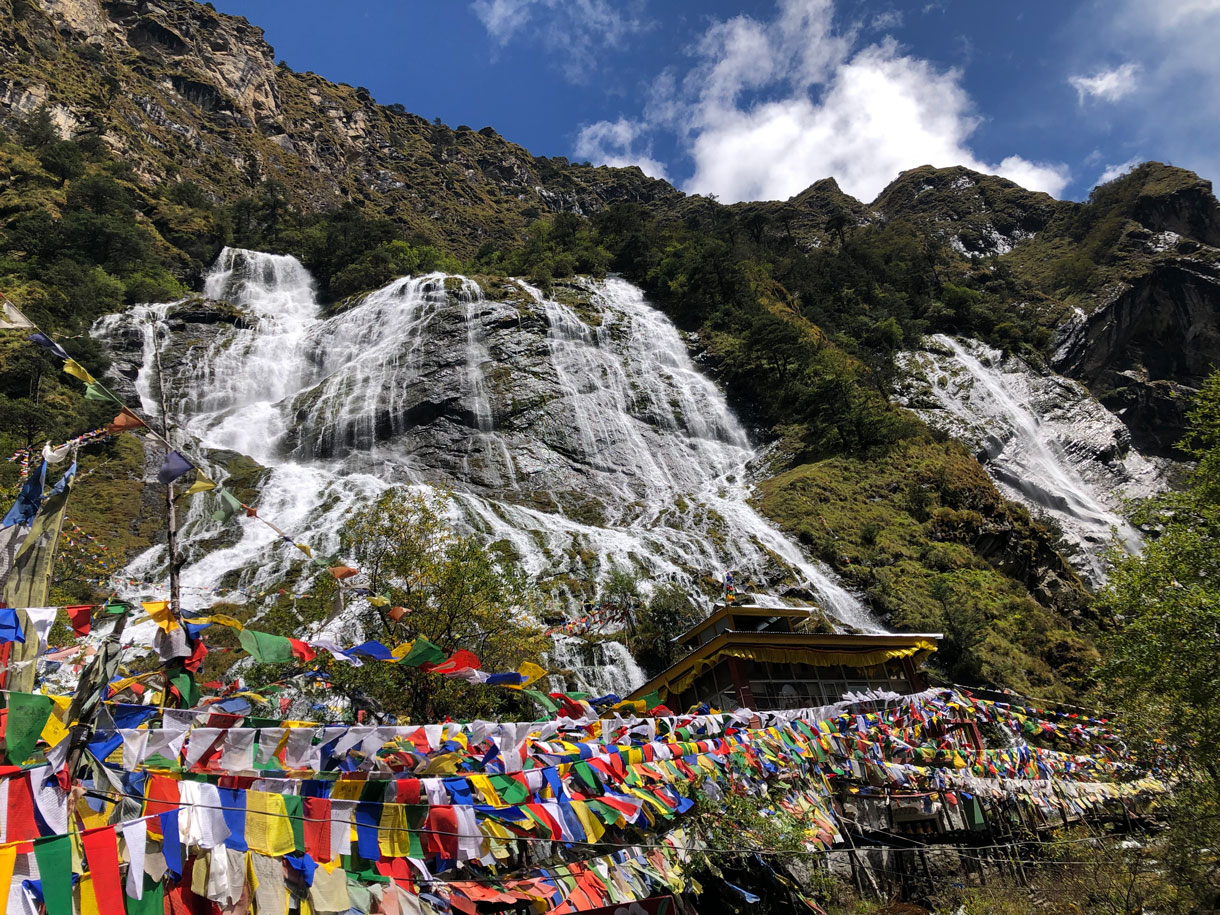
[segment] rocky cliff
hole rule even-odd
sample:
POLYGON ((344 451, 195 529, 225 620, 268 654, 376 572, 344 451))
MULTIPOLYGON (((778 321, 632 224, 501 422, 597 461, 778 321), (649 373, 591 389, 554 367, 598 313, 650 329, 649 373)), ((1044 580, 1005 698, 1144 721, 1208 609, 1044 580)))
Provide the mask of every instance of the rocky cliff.
MULTIPOLYGON (((190 0, 0 0, 0 121, 15 137, 0 137, 0 253, 20 284, 3 284, 60 332, 79 335, 100 314, 183 296, 226 243, 265 249, 272 276, 296 253, 322 278, 359 266, 330 302, 283 275, 304 311, 258 315, 240 289, 204 289, 212 301, 111 320, 106 337, 127 376, 147 343, 131 318, 169 317, 182 389, 219 399, 200 406, 211 453, 241 485, 331 531, 363 483, 424 482, 464 488, 470 519, 518 557, 574 588, 606 572, 598 554, 632 565, 643 541, 666 559, 648 572, 693 580, 746 549, 741 565, 784 597, 818 599, 810 556, 834 567, 888 624, 937 630, 961 604, 1002 631, 972 674, 1011 683, 1036 667, 1034 685, 1056 683, 1062 667, 1085 671, 1091 649, 1067 620, 1087 618, 1088 597, 1046 525, 1001 495, 972 454, 885 401, 895 390, 894 355, 930 331, 982 339, 1034 367, 1047 358, 1118 413, 1136 447, 1170 453, 1189 394, 1218 358, 1218 208, 1208 183, 1187 172, 1151 163, 1099 189, 1087 204, 1063 202, 963 168, 912 168, 869 204, 850 198, 828 177, 789 200, 723 206, 627 169, 592 168, 534 156, 488 129, 451 128, 375 102, 368 92, 278 65, 259 28, 190 0), (428 272, 444 256, 452 273, 477 260, 480 270, 541 279, 618 269, 648 288, 649 299, 612 302, 574 281, 536 290, 501 280, 408 289, 392 278, 428 272), (685 342, 671 327, 659 354, 654 326, 637 323, 646 300, 700 334, 697 349, 728 387, 740 419, 720 403, 731 424, 703 430, 708 397, 692 399, 685 342), (757 504, 799 541, 807 556, 763 522, 745 498, 755 446, 799 439, 788 460, 768 464, 757 504), (276 434, 246 439, 234 379, 275 406, 276 434), (55 137, 23 134, 40 110, 78 143, 76 167, 58 168, 55 137), (261 206, 260 218, 291 213, 284 233, 246 231, 240 221, 261 206), (271 366, 291 352, 295 371, 259 375, 256 344, 271 366), (660 392, 641 384, 644 369, 669 371, 660 392), (570 217, 604 212, 616 202, 636 203, 595 222, 570 217), (630 372, 589 361, 613 351, 630 372), (636 365, 633 352, 653 353, 655 365, 636 365), (549 231, 530 224, 558 213, 549 231)), ((48 396, 30 406, 23 366, 0 360, 2 417, 47 413, 48 396)), ((1048 375, 1036 396, 1051 414, 1059 394, 1083 392, 1048 375)), ((197 574, 217 580, 245 560, 224 550, 197 574)), ((1003 429, 953 430, 989 461, 985 440, 1003 429)), ((65 412, 62 435, 107 419, 65 412)), ((1104 434, 1122 461, 1128 436, 1114 424, 1104 434)))
POLYGON ((96 134, 150 185, 184 176, 196 181, 217 199, 229 199, 263 177, 283 182, 297 203, 320 210, 349 201, 392 215, 410 231, 462 253, 473 253, 485 242, 509 239, 542 213, 561 211, 588 213, 619 200, 647 202, 678 198, 675 189, 634 169, 589 168, 535 156, 486 127, 478 131, 429 122, 396 106, 379 106, 365 89, 332 83, 312 73, 297 73, 277 61, 261 30, 239 17, 227 16, 192 0, 0 0, 0 121, 13 121, 46 104, 63 131, 74 136, 96 134))

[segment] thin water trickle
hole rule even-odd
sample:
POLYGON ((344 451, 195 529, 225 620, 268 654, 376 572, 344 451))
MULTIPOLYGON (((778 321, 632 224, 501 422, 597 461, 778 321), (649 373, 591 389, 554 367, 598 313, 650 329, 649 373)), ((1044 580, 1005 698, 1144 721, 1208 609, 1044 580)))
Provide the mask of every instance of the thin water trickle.
POLYGON ((907 363, 919 366, 928 384, 920 393, 937 401, 939 411, 922 411, 931 422, 943 425, 935 412, 949 416, 952 434, 971 442, 995 480, 1007 492, 1056 521, 1079 552, 1072 558, 1091 581, 1104 581, 1103 553, 1114 537, 1131 553, 1141 549, 1141 536, 1118 512, 1125 488, 1155 486, 1155 482, 1136 481, 1136 477, 1156 478, 1156 469, 1138 454, 1113 455, 1115 431, 1122 424, 1083 390, 1062 378, 1043 383, 1023 362, 1007 366, 1001 353, 974 342, 967 344, 940 333, 929 338, 930 350, 908 355, 907 363), (1093 478, 1086 480, 1080 468, 1091 467, 1093 478), (1047 400, 1043 414, 1034 400, 1047 400), (1040 383, 1050 393, 1037 397, 1040 383), (1064 447, 1070 439, 1072 454, 1064 447))
MULTIPOLYGON (((565 581, 601 581, 615 566, 640 572, 646 589, 658 581, 675 581, 695 592, 730 569, 759 585, 760 602, 782 603, 787 590, 814 594, 830 615, 857 629, 878 629, 862 604, 750 506, 746 467, 756 453, 718 388, 695 368, 677 329, 630 284, 614 278, 577 289, 585 301, 580 311, 521 283, 514 301, 489 300, 474 280, 437 274, 397 280, 336 315, 322 315, 309 274, 292 258, 226 248, 206 280, 206 292, 234 304, 242 314, 181 357, 172 383, 179 420, 203 448, 237 451, 269 468, 260 488, 259 512, 325 554, 338 548, 337 533, 347 512, 393 485, 448 488, 455 521, 504 548, 545 590, 566 589, 565 581)), ((191 562, 183 571, 184 583, 208 587, 236 569, 245 586, 259 588, 279 579, 297 556, 262 524, 243 523, 236 544, 205 554, 201 544, 220 533, 203 498, 194 501, 183 532, 191 562)), ((145 307, 100 321, 95 333, 114 346, 157 317, 145 307)), ((136 560, 135 571, 153 576, 164 559, 155 548, 136 560)), ((148 406, 147 363, 137 379, 137 390, 148 406)), ((145 335, 141 359, 150 360, 152 338, 145 335)))

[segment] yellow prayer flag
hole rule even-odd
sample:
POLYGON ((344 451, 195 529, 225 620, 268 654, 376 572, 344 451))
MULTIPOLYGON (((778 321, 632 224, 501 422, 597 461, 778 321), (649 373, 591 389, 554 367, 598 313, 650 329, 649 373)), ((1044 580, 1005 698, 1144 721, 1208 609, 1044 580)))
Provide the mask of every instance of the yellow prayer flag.
POLYGON ((74 360, 70 358, 64 361, 63 368, 64 372, 77 378, 87 384, 94 384, 95 380, 86 369, 74 360))
POLYGON ((295 848, 291 826, 283 796, 274 793, 249 790, 245 793, 247 798, 246 837, 249 850, 278 858, 291 853, 295 848))
POLYGON ((222 614, 212 614, 210 619, 213 624, 224 626, 240 630, 245 628, 243 623, 236 619, 230 616, 222 614))
POLYGON ((547 671, 538 665, 528 661, 521 664, 518 668, 516 672, 526 679, 520 684, 503 684, 514 689, 522 689, 530 685, 542 677, 546 675, 547 671))
POLYGON ((71 697, 63 696, 51 696, 53 704, 52 713, 48 718, 41 732, 40 737, 47 742, 48 746, 54 747, 64 738, 68 736, 68 729, 65 724, 67 713, 71 703, 71 697))
POLYGON ((202 471, 196 470, 196 475, 195 480, 185 493, 187 496, 214 490, 217 484, 206 476, 202 471))
POLYGON ((379 607, 385 606, 389 604, 389 600, 383 596, 377 595, 366 598, 371 605, 379 607))
POLYGON ((382 805, 382 809, 378 832, 378 844, 383 857, 398 858, 405 858, 410 856, 410 839, 405 805, 388 803, 382 805))
POLYGON ((93 886, 93 873, 84 873, 79 875, 78 889, 79 893, 79 905, 78 910, 81 915, 100 915, 100 909, 93 886))
POLYGON ((352 779, 341 779, 333 784, 330 796, 332 800, 359 800, 364 785, 363 781, 352 779))
POLYGON ((409 642, 400 645, 391 650, 391 654, 396 660, 400 660, 409 654, 413 646, 413 642, 409 642))
POLYGON ((447 775, 453 775, 458 771, 458 767, 465 758, 465 753, 454 752, 430 758, 422 769, 417 770, 418 774, 426 776, 447 775))
MULTIPOLYGON (((15 845, 0 846, 0 886, 11 887, 17 849, 15 845)), ((0 900, 3 904, 7 905, 7 892, 0 900)))
POLYGON ((295 544, 296 548, 305 554, 308 558, 312 559, 313 557, 312 550, 308 544, 300 543, 295 544))
POLYGON ((472 786, 477 789, 486 804, 498 807, 505 806, 503 800, 495 789, 487 775, 479 774, 469 774, 468 780, 472 786))
POLYGON ((168 601, 158 601, 156 602, 142 602, 143 608, 164 632, 168 633, 178 629, 179 625, 172 612, 168 601))
POLYGON ((571 806, 587 835, 587 841, 596 842, 604 835, 605 827, 591 812, 586 802, 572 799, 571 806))

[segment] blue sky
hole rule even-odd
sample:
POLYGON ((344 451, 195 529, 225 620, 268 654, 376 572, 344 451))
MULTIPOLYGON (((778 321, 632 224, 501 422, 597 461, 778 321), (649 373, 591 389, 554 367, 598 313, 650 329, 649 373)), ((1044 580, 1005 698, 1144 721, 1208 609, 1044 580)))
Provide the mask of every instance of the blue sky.
POLYGON ((1138 161, 1158 158, 1220 179, 1220 0, 1025 0, 1015 3, 975 0, 358 0, 212 0, 219 10, 250 18, 291 67, 367 88, 383 105, 397 102, 419 115, 478 128, 488 125, 536 154, 613 164, 636 164, 690 192, 713 193, 725 201, 787 198, 822 177, 835 177, 844 190, 868 202, 905 167, 961 164, 1009 177, 1027 187, 1074 199, 1138 161))

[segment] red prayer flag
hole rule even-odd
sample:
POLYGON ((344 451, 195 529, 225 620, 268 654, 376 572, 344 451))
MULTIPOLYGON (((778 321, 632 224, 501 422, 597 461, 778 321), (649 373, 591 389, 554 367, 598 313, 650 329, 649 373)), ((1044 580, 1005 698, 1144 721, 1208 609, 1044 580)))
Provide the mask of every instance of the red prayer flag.
POLYGON ((7 843, 29 840, 39 837, 39 831, 34 814, 34 802, 29 774, 24 771, 7 777, 7 799, 6 820, 3 826, 2 840, 7 843))
POLYGON ((307 797, 303 799, 304 815, 304 835, 305 851, 316 861, 330 861, 332 856, 330 839, 331 802, 329 798, 307 797))
POLYGON ((348 566, 336 566, 329 569, 330 574, 338 580, 342 580, 353 577, 359 573, 359 570, 348 566))
POLYGON ((124 893, 120 878, 116 833, 113 825, 84 831, 82 838, 82 844, 92 879, 93 889, 99 912, 122 913, 124 909, 124 893))
POLYGON ((307 663, 316 657, 316 652, 313 648, 303 641, 288 637, 293 656, 303 663, 307 663))
POLYGON ((177 810, 179 806, 179 796, 178 781, 162 776, 154 775, 149 778, 146 790, 146 796, 143 816, 155 818, 149 820, 148 828, 149 834, 160 837, 160 821, 154 816, 167 812, 177 810))
POLYGON ((553 840, 559 840, 563 838, 563 831, 560 825, 543 805, 538 803, 529 803, 522 806, 531 813, 535 815, 550 832, 550 838, 553 840))
POLYGON ((450 658, 428 669, 429 673, 446 674, 451 674, 467 670, 478 670, 482 664, 477 656, 468 650, 464 649, 457 649, 450 658))
POLYGON ((419 778, 405 778, 395 781, 396 795, 395 803, 411 805, 416 805, 420 803, 421 785, 419 778))
POLYGON ((136 429, 147 428, 146 423, 136 415, 128 408, 124 407, 118 416, 106 427, 106 431, 113 434, 136 429))
POLYGON ((456 860, 458 844, 458 821, 452 806, 446 805, 431 806, 424 825, 425 831, 423 838, 424 852, 429 855, 435 854, 451 861, 456 860))
POLYGON ((64 607, 71 621, 74 633, 78 636, 85 636, 89 634, 91 630, 91 619, 93 608, 92 604, 64 607))

